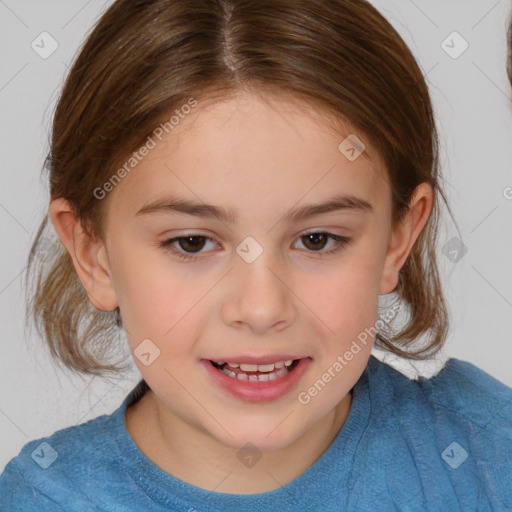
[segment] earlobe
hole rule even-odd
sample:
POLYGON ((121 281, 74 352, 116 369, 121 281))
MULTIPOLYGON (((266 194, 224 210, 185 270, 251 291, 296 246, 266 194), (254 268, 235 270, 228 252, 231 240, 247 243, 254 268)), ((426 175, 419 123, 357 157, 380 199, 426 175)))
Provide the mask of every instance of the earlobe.
POLYGON ((434 197, 432 187, 426 183, 422 183, 416 187, 411 199, 409 208, 404 218, 396 227, 391 236, 391 240, 387 252, 380 283, 379 294, 388 294, 395 290, 398 284, 400 270, 405 263, 413 248, 416 241, 426 225, 433 209, 434 197))
POLYGON ((84 230, 80 221, 76 216, 69 202, 63 198, 59 198, 52 201, 50 205, 50 215, 57 234, 65 246, 72 259, 76 272, 88 295, 90 301, 98 310, 110 311, 118 307, 118 299, 112 279, 104 241, 94 239, 84 230))

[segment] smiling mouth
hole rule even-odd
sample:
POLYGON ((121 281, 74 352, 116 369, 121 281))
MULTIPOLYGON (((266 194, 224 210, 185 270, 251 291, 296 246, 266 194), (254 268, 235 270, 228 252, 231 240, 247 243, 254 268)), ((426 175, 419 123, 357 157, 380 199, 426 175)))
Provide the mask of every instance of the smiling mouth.
POLYGON ((273 381, 282 378, 292 371, 299 363, 301 359, 296 359, 264 365, 246 364, 219 362, 209 361, 216 369, 232 378, 242 381, 253 382, 260 382, 273 381))

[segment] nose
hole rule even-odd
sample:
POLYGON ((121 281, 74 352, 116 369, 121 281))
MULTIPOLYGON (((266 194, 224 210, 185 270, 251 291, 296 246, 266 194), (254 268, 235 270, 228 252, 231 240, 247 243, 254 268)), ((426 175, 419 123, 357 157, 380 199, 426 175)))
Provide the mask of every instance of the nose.
POLYGON ((241 258, 236 261, 234 267, 229 274, 230 283, 221 312, 223 319, 226 325, 240 329, 250 329, 255 334, 264 334, 274 330, 280 331, 293 323, 297 314, 295 297, 290 280, 290 273, 285 270, 284 264, 278 264, 277 259, 265 250, 254 262, 248 263, 241 258))

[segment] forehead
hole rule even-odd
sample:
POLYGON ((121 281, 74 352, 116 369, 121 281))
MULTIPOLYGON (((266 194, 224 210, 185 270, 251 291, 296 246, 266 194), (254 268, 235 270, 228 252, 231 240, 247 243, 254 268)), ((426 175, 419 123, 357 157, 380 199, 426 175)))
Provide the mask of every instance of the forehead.
POLYGON ((217 203, 230 208, 254 214, 258 209, 297 204, 301 201, 307 203, 330 196, 334 193, 356 195, 373 202, 389 195, 386 170, 378 152, 364 135, 341 118, 332 116, 311 104, 285 96, 263 97, 257 94, 244 92, 214 102, 198 99, 196 108, 191 112, 181 116, 170 132, 163 135, 160 139, 152 135, 153 147, 130 174, 112 193, 111 200, 117 202, 122 198, 121 203, 133 211, 166 193, 210 203, 217 203))

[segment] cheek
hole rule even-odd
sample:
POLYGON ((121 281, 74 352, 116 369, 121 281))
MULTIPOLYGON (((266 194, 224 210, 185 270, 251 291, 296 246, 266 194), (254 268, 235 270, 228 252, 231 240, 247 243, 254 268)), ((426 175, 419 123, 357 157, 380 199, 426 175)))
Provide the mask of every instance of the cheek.
POLYGON ((187 281, 185 285, 183 276, 166 264, 165 255, 159 254, 159 250, 126 250, 121 243, 113 259, 112 273, 119 301, 119 305, 123 319, 123 325, 130 339, 130 346, 135 345, 143 339, 167 340, 181 325, 181 320, 199 299, 201 293, 205 293, 204 284, 187 281))
POLYGON ((333 332, 337 333, 349 333, 355 330, 364 328, 375 322, 378 309, 378 294, 379 266, 376 260, 366 260, 355 253, 339 264, 333 267, 332 271, 309 276, 305 289, 311 290, 310 297, 311 303, 306 302, 333 332))

